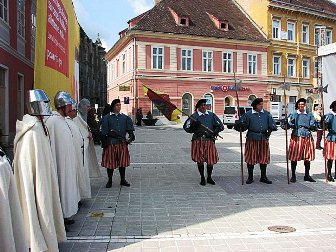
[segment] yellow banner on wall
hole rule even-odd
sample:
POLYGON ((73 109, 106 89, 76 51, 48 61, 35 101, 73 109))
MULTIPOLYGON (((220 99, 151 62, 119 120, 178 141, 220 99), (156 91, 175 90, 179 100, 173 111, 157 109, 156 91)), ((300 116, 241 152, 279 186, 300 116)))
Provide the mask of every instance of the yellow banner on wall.
POLYGON ((78 54, 80 37, 79 27, 73 5, 71 0, 42 0, 37 2, 36 32, 35 57, 34 88, 43 89, 48 95, 52 104, 55 94, 60 90, 69 92, 74 99, 78 100, 78 54))

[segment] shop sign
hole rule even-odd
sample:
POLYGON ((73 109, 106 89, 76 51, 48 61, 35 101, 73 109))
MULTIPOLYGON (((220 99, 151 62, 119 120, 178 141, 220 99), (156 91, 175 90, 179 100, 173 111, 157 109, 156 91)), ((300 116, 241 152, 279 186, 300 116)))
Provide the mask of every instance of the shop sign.
MULTIPOLYGON (((230 86, 224 85, 220 86, 211 86, 210 89, 214 91, 221 91, 225 92, 230 91, 236 91, 236 86, 234 85, 230 86)), ((247 91, 251 89, 247 87, 246 87, 241 87, 237 90, 240 91, 247 91)))
POLYGON ((130 86, 119 86, 119 91, 130 91, 130 86))

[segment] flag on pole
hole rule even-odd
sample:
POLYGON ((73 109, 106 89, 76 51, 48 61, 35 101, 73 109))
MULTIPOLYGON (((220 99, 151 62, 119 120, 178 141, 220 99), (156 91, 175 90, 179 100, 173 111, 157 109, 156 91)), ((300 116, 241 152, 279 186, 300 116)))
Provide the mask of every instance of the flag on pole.
POLYGON ((167 95, 156 92, 144 85, 143 86, 144 90, 144 94, 148 96, 148 97, 153 103, 157 108, 168 120, 176 122, 180 122, 180 118, 179 114, 181 113, 179 109, 172 103, 171 103, 169 98, 167 95))

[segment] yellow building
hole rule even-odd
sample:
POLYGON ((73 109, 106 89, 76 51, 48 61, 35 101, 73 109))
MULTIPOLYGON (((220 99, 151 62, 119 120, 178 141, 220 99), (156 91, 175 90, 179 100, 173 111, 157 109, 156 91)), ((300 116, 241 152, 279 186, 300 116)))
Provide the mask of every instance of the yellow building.
POLYGON ((317 57, 317 48, 319 45, 332 43, 336 41, 336 5, 330 1, 324 0, 314 1, 316 0, 234 0, 260 28, 265 34, 270 41, 270 45, 267 51, 267 67, 269 83, 269 95, 273 101, 280 101, 286 104, 290 102, 294 103, 298 97, 303 97, 307 99, 308 107, 312 109, 313 104, 319 103, 318 96, 313 88, 317 85, 318 68, 317 57), (283 95, 284 91, 279 88, 280 84, 285 80, 291 84, 286 102, 285 103, 283 95))

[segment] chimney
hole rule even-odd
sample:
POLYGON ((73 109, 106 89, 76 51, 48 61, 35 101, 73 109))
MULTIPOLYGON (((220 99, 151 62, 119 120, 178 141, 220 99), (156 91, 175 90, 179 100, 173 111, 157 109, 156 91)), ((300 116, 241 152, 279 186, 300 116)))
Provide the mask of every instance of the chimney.
POLYGON ((154 6, 158 4, 161 0, 153 0, 154 4, 154 6))

